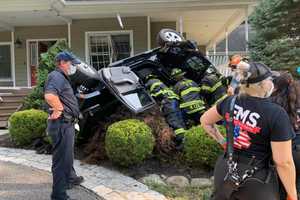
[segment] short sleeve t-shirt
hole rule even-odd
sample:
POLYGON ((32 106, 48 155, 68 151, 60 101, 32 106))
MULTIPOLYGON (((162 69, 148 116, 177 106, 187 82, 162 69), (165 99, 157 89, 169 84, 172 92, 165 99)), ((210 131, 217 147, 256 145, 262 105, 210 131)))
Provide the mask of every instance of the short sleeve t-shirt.
MULTIPOLYGON (((293 139, 295 136, 293 129, 286 111, 278 105, 273 103, 269 99, 247 96, 238 96, 235 103, 234 110, 234 146, 235 152, 239 152, 239 153, 249 157, 255 156, 258 158, 264 158, 269 155, 271 155, 271 141, 277 142, 282 141, 287 141, 293 139)), ((227 122, 229 118, 230 106, 233 96, 229 96, 217 105, 217 112, 224 117, 227 122)))
POLYGON ((78 118, 79 114, 79 107, 78 102, 70 83, 63 73, 59 68, 58 68, 50 73, 49 72, 48 78, 45 84, 44 91, 46 93, 51 93, 57 95, 62 103, 64 108, 64 114, 66 114, 70 115, 75 118, 78 118))

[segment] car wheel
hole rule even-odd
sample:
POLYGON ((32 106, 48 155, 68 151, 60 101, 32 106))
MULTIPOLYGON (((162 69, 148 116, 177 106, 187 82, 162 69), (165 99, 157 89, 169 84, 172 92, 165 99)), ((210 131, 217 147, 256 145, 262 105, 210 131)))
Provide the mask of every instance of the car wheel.
POLYGON ((158 33, 157 37, 157 41, 158 45, 163 46, 164 46, 166 42, 180 42, 185 40, 179 33, 171 29, 163 29, 158 33))

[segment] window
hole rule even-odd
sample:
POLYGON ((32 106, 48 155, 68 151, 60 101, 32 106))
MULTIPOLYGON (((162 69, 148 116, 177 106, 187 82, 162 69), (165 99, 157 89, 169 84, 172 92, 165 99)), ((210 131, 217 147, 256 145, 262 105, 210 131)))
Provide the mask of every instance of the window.
POLYGON ((9 44, 0 44, 0 75, 0 79, 6 79, 10 80, 12 77, 12 70, 11 65, 12 67, 11 58, 11 45, 9 44))
POLYGON ((87 58, 89 63, 97 70, 101 69, 101 68, 106 67, 111 63, 131 56, 132 49, 131 48, 131 32, 127 32, 95 33, 87 33, 87 45, 88 51, 87 58))

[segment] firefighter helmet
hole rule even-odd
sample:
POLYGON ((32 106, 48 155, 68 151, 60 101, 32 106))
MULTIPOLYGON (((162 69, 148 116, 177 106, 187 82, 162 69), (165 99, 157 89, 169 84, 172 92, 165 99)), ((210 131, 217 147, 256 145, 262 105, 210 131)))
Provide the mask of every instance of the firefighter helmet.
POLYGON ((183 69, 178 68, 174 68, 173 70, 172 68, 171 76, 175 77, 182 76, 186 73, 181 70, 183 69))

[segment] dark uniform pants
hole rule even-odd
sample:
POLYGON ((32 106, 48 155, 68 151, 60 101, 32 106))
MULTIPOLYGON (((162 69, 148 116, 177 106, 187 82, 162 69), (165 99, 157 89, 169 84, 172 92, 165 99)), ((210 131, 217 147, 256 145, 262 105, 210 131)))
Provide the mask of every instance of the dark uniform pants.
POLYGON ((167 99, 163 99, 162 104, 162 112, 167 122, 175 131, 178 129, 186 129, 182 113, 179 107, 179 103, 177 99, 171 99, 165 98, 167 99))
POLYGON ((74 153, 74 141, 75 133, 74 124, 70 123, 62 122, 62 120, 48 120, 48 133, 52 140, 53 149, 52 158, 52 163, 53 185, 51 197, 52 200, 63 200, 67 199, 66 187, 69 181, 70 177, 76 175, 73 167, 74 153))
MULTIPOLYGON (((279 200, 279 190, 277 176, 275 170, 272 171, 267 184, 265 181, 268 176, 270 169, 262 169, 256 172, 253 178, 248 178, 246 182, 243 184, 241 186, 238 190, 233 192, 229 199, 227 192, 232 188, 228 184, 223 181, 228 171, 227 163, 224 156, 220 156, 216 164, 214 174, 214 184, 215 190, 212 196, 211 200, 279 200)), ((249 169, 249 165, 238 162, 238 169, 249 169)))

